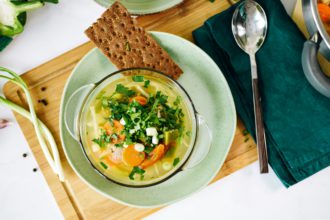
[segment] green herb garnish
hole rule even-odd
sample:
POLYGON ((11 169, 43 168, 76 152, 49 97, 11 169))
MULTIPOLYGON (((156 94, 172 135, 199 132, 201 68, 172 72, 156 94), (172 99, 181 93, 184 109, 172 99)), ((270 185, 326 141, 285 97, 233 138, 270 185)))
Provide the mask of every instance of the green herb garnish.
POLYGON ((123 147, 124 144, 122 143, 118 143, 114 145, 116 146, 115 147, 119 148, 123 147))
POLYGON ((125 50, 127 51, 131 51, 131 48, 129 42, 126 42, 125 45, 125 50))
POLYGON ((173 166, 175 166, 180 162, 180 158, 175 158, 173 162, 173 166))
POLYGON ((121 84, 118 84, 116 87, 116 92, 120 94, 126 95, 126 96, 130 97, 134 95, 135 95, 135 91, 129 89, 121 84))
POLYGON ((150 84, 150 80, 146 80, 144 83, 144 87, 147 88, 148 88, 148 87, 150 84))
POLYGON ((140 174, 140 179, 143 180, 144 176, 145 170, 142 169, 136 166, 134 167, 133 168, 130 174, 129 173, 129 178, 132 180, 134 180, 134 175, 136 174, 140 174))
POLYGON ((177 96, 175 102, 174 100, 173 105, 178 106, 181 102, 181 97, 179 96, 177 96))
POLYGON ((101 166, 105 169, 109 168, 108 167, 105 163, 101 162, 100 161, 101 166))
POLYGON ((132 80, 135 82, 144 82, 144 76, 142 76, 136 75, 132 77, 132 80))
POLYGON ((111 142, 111 137, 107 135, 105 131, 103 129, 101 136, 98 138, 93 139, 92 141, 97 144, 102 148, 105 147, 106 144, 111 142))

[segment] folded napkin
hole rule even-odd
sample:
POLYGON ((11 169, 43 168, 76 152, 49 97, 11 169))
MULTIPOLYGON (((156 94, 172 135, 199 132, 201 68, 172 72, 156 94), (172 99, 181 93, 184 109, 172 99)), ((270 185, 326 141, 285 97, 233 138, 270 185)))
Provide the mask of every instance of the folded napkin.
MULTIPOLYGON (((305 39, 286 12, 279 0, 259 0, 258 2, 264 8, 268 18, 268 28, 267 38, 263 46, 257 54, 257 60, 260 86, 269 157, 269 163, 284 185, 288 187, 330 165, 330 99, 323 96, 313 89, 304 76, 301 63, 301 54, 305 39)), ((232 91, 238 113, 250 133, 255 137, 255 133, 251 79, 249 58, 236 44, 231 29, 231 21, 235 5, 227 10, 207 20, 203 26, 193 32, 196 44, 212 57, 224 74, 232 91)))

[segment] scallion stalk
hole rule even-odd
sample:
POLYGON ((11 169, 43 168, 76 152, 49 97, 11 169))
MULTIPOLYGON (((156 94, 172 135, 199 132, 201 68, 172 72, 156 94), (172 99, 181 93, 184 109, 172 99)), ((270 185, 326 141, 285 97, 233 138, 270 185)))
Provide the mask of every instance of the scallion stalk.
POLYGON ((59 155, 57 146, 55 141, 51 133, 45 124, 42 123, 37 117, 36 113, 34 109, 32 98, 28 90, 28 86, 23 80, 22 78, 12 71, 3 67, 0 67, 0 72, 5 72, 11 75, 12 77, 8 77, 0 74, 0 78, 8 79, 15 84, 22 88, 26 96, 30 112, 1 96, 0 97, 0 104, 4 105, 28 119, 33 123, 37 137, 43 152, 49 164, 54 172, 58 175, 60 180, 64 182, 64 176, 59 155), (47 141, 51 150, 52 154, 50 152, 46 143, 47 141))

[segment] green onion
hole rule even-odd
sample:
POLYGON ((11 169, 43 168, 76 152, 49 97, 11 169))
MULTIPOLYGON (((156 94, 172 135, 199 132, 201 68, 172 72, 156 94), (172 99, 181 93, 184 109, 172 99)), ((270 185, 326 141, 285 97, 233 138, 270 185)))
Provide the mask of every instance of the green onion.
POLYGON ((101 162, 100 161, 101 166, 105 169, 108 169, 108 167, 105 163, 101 162))
POLYGON ((47 127, 37 118, 34 108, 32 98, 28 90, 27 84, 17 74, 10 70, 0 66, 0 72, 5 72, 12 76, 10 77, 0 74, 0 78, 8 79, 8 80, 22 88, 26 96, 30 112, 1 96, 0 97, 0 104, 8 107, 14 111, 18 113, 32 122, 34 126, 37 137, 43 152, 50 166, 54 172, 58 175, 60 180, 64 182, 64 176, 59 155, 57 146, 55 141, 51 133, 47 127), (52 156, 47 145, 46 139, 52 152, 52 156))
POLYGON ((129 173, 129 178, 132 180, 134 180, 134 175, 136 174, 140 174, 140 179, 143 180, 144 176, 145 170, 142 169, 136 166, 134 167, 133 168, 130 174, 129 173))

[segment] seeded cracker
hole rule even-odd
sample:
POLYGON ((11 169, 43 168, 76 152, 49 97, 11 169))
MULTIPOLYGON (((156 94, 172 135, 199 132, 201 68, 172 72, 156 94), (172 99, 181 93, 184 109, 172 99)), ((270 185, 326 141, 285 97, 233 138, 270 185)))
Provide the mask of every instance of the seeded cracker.
POLYGON ((162 72, 170 76, 175 79, 178 79, 183 72, 179 66, 173 61, 166 51, 162 49, 154 39, 142 28, 137 26, 136 22, 130 15, 124 6, 117 2, 108 9, 101 16, 94 24, 85 31, 86 34, 97 47, 109 58, 112 63, 116 65, 118 69, 137 67, 145 67, 154 69, 162 72))

